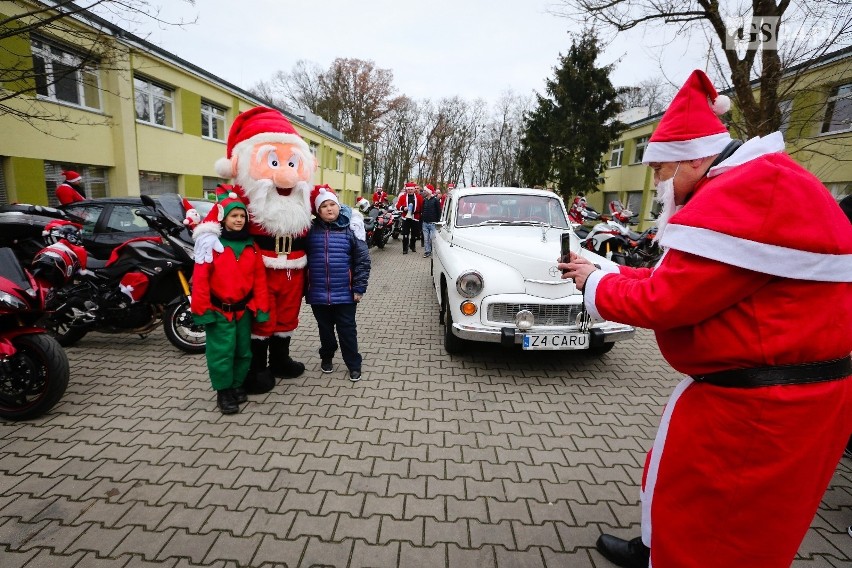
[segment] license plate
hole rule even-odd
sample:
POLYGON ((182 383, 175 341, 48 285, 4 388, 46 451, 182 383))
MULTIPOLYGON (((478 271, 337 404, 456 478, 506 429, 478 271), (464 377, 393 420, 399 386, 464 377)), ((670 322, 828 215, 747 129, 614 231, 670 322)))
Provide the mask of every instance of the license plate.
POLYGON ((575 332, 574 333, 556 334, 524 334, 522 347, 526 350, 581 350, 589 348, 589 333, 575 332))

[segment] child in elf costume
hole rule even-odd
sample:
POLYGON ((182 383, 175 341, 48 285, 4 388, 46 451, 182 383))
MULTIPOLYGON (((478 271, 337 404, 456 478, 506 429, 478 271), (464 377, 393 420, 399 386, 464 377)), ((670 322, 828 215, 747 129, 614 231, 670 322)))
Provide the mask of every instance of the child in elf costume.
POLYGON ((265 271, 260 252, 248 231, 248 214, 246 206, 233 192, 220 192, 216 203, 204 221, 220 222, 222 230, 219 239, 223 247, 222 252, 214 252, 212 263, 197 263, 194 270, 191 308, 195 322, 206 327, 206 356, 212 388, 217 392, 217 406, 223 414, 239 413, 239 405, 247 400, 243 384, 251 362, 251 327, 253 320, 263 322, 269 320, 269 307, 265 271))

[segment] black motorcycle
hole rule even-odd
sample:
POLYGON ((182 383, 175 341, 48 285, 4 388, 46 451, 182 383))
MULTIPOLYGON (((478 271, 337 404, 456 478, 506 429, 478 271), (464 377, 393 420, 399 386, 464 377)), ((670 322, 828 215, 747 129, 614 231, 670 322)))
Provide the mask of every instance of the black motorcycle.
POLYGON ((50 410, 62 397, 68 385, 70 372, 68 360, 62 346, 36 323, 43 313, 47 288, 30 274, 23 270, 11 249, 0 247, 0 417, 9 420, 23 420, 39 416, 50 410))
POLYGON ((70 283, 56 289, 48 300, 48 314, 42 323, 63 346, 70 346, 82 339, 88 332, 138 334, 143 337, 152 332, 162 322, 167 339, 176 347, 188 353, 200 353, 204 351, 206 338, 203 328, 194 324, 190 309, 190 281, 194 264, 192 245, 180 237, 185 225, 169 215, 148 196, 142 196, 143 207, 136 212, 162 237, 158 239, 147 238, 129 241, 116 248, 111 259, 106 262, 89 258, 86 271, 76 274, 70 283), (129 272, 147 281, 147 288, 141 298, 133 302, 119 288, 119 284, 129 272))

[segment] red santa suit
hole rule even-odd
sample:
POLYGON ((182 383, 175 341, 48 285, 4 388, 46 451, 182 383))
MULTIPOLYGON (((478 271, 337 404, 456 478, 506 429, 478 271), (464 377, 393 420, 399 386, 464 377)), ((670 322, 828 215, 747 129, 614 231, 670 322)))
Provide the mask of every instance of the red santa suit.
MULTIPOLYGON (((654 330, 663 356, 676 370, 689 376, 676 387, 663 413, 658 433, 646 463, 642 483, 642 539, 651 549, 651 566, 686 568, 738 567, 767 568, 789 567, 816 511, 852 430, 852 382, 847 371, 852 339, 852 227, 821 182, 783 153, 780 133, 749 142, 697 184, 691 198, 663 230, 661 242, 667 253, 655 269, 619 268, 620 275, 595 270, 585 283, 586 305, 592 315, 654 330), (832 380, 749 388, 711 384, 707 375, 722 371, 823 362, 838 360, 832 380), (827 230, 814 232, 792 231, 790 221, 799 218, 798 203, 808 202, 827 230)), ((649 161, 671 161, 651 156, 649 161)))
POLYGON ((82 177, 76 172, 69 170, 62 170, 60 178, 60 183, 56 189, 56 196, 58 201, 63 205, 75 202, 83 201, 85 198, 71 184, 82 183, 82 177))

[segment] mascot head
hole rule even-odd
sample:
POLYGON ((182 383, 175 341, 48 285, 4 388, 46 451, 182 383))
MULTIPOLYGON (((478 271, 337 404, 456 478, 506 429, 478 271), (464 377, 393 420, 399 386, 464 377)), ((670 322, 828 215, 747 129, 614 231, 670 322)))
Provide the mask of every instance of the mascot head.
POLYGON ((216 161, 216 171, 220 176, 233 179, 236 184, 242 187, 249 204, 249 216, 272 235, 299 234, 310 225, 310 192, 313 188, 312 180, 316 167, 316 161, 308 146, 281 112, 267 107, 256 107, 238 115, 230 129, 227 144, 227 157, 216 161))

